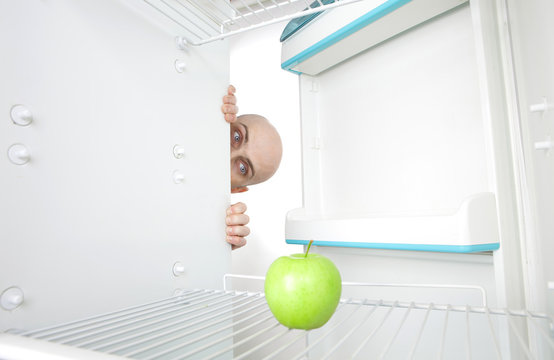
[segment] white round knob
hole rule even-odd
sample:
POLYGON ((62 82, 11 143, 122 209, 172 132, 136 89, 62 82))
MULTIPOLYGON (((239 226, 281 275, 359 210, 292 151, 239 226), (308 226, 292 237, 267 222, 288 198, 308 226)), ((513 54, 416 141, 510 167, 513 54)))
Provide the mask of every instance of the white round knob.
POLYGON ((179 60, 179 59, 175 61, 174 65, 177 72, 181 73, 185 71, 186 67, 186 63, 182 60, 179 60))
POLYGON ((181 145, 175 145, 173 149, 173 153, 175 157, 175 158, 180 159, 184 157, 185 153, 185 148, 181 145))
POLYGON ((176 276, 180 276, 184 274, 185 272, 185 266, 180 262, 176 262, 173 266, 173 274, 176 276))
POLYGON ((24 145, 20 144, 12 144, 8 150, 8 157, 9 159, 13 164, 20 165, 26 164, 30 159, 30 154, 28 150, 24 145))
POLYGON ((173 174, 173 179, 176 184, 181 184, 185 181, 185 177, 183 173, 178 170, 175 170, 173 174))
POLYGON ((178 49, 182 50, 186 50, 188 47, 188 42, 184 37, 178 36, 175 38, 175 42, 176 44, 178 49))
POLYGON ((33 117, 31 111, 26 108, 25 106, 21 105, 14 105, 11 109, 10 115, 12 120, 16 125, 25 126, 29 125, 33 120, 33 117))
POLYGON ((24 300, 24 296, 23 292, 20 288, 16 287, 10 287, 4 291, 0 297, 0 306, 4 309, 9 311, 14 309, 21 305, 24 300))

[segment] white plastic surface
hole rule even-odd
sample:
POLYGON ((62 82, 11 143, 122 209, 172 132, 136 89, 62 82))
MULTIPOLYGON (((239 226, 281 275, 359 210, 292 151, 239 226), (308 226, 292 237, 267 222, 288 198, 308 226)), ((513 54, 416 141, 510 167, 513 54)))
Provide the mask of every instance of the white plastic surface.
POLYGON ((338 247, 342 243, 359 243, 363 247, 371 247, 371 242, 383 246, 387 244, 392 244, 397 247, 402 247, 398 244, 413 245, 428 246, 432 248, 436 246, 468 247, 499 242, 495 196, 491 193, 484 193, 467 198, 456 212, 450 213, 419 215, 394 215, 347 217, 340 218, 323 216, 319 218, 307 215, 304 208, 293 210, 287 214, 286 227, 286 238, 297 240, 312 240, 329 242, 338 247))
MULTIPOLYGON (((399 8, 371 23, 333 45, 319 50, 309 58, 293 66, 292 70, 311 75, 315 75, 353 56, 431 18, 466 2, 466 0, 411 0, 399 8)), ((338 33, 350 27, 362 16, 372 11, 388 1, 382 0, 366 0, 358 3, 328 11, 314 19, 283 43, 281 59, 282 64, 299 55, 314 45, 320 43, 325 44, 327 38, 334 37, 338 33)))
POLYGON ((221 275, 230 271, 230 247, 225 241, 225 210, 229 204, 229 129, 220 112, 221 100, 228 86, 228 44, 222 41, 184 52, 175 46, 176 33, 166 32, 119 1, 22 0, 0 2, 0 40, 3 45, 0 94, 0 108, 5 116, 0 123, 0 215, 0 238, 4 240, 0 254, 0 290, 18 284, 25 292, 25 305, 11 312, 0 309, 0 330, 34 328, 172 294, 174 289, 201 286, 221 287, 221 275), (10 119, 10 111, 15 104, 24 104, 39 120, 26 127, 16 126, 10 119), (24 144, 33 158, 26 165, 16 166, 9 161, 6 150, 14 143, 24 144), (184 276, 174 277, 171 268, 177 259, 190 266, 184 276), (174 68, 175 59, 186 60, 187 70, 179 75, 174 68), (172 151, 176 144, 183 145, 186 158, 178 160, 172 151), (179 170, 186 182, 174 184, 173 170, 179 170))

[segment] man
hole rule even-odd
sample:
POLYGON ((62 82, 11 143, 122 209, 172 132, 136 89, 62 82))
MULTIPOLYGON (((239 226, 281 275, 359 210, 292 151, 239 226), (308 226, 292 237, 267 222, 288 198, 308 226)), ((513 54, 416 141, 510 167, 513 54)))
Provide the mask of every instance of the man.
MULTIPOLYGON (((282 155, 282 144, 279 134, 266 118, 255 114, 242 115, 237 117, 238 109, 236 105, 235 88, 230 84, 227 95, 223 97, 222 111, 226 121, 230 123, 231 159, 231 193, 237 193, 247 191, 249 185, 257 184, 267 180, 275 173, 279 166, 282 155)), ((226 241, 231 244, 233 250, 246 244, 246 236, 251 232, 247 226, 250 218, 246 214, 246 205, 240 202, 230 206, 227 210, 226 219, 226 241)))

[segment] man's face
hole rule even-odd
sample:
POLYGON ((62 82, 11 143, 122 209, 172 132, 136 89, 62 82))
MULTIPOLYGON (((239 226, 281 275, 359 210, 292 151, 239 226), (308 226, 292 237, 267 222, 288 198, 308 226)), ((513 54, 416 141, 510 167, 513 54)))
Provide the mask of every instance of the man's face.
POLYGON ((280 138, 274 127, 264 118, 258 115, 243 115, 238 117, 237 121, 230 124, 231 160, 231 187, 232 189, 255 184, 262 182, 270 178, 275 172, 279 165, 282 153, 282 146, 280 138))

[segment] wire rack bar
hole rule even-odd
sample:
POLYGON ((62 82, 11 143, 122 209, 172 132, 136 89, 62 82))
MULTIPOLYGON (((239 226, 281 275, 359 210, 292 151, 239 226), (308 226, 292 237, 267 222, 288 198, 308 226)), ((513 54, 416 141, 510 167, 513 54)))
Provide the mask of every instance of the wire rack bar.
MULTIPOLYGON (((208 338, 213 335, 226 330, 247 321, 255 318, 265 313, 268 313, 268 310, 263 310, 258 312, 257 312, 246 318, 242 320, 232 324, 225 326, 220 327, 218 330, 202 336, 197 337, 187 342, 182 343, 179 347, 176 347, 171 350, 176 350, 182 347, 185 347, 201 340, 208 338)), ((159 342, 155 343, 148 347, 142 348, 134 352, 129 353, 125 355, 130 357, 160 346, 166 344, 171 341, 176 340, 183 337, 191 334, 193 332, 189 332, 182 334, 178 337, 169 338, 159 342)), ((264 317, 264 321, 271 318, 271 316, 264 317)))
POLYGON ((278 355, 280 354, 291 346, 299 340, 306 337, 307 332, 300 332, 299 334, 290 341, 286 343, 274 352, 263 358, 263 360, 268 360, 274 358, 278 355))
POLYGON ((383 359, 389 350, 392 344, 397 337, 401 329, 410 313, 412 309, 414 304, 413 305, 413 301, 410 306, 405 313, 401 321, 393 335, 388 342, 379 357, 379 359, 383 359))
MULTIPOLYGON (((231 339, 235 336, 244 332, 256 326, 261 324, 266 321, 270 320, 274 317, 272 315, 268 315, 260 320, 250 324, 238 331, 236 331, 226 336, 219 338, 212 342, 193 350, 188 352, 181 357, 185 358, 217 344, 226 340, 231 339)), ((218 329, 212 333, 201 336, 189 342, 178 345, 165 350, 154 355, 145 359, 153 359, 159 356, 165 355, 195 343, 201 340, 206 339, 222 330, 228 329, 226 328, 224 329, 218 329)))
POLYGON ((357 282, 343 282, 342 285, 344 286, 367 287, 379 287, 420 288, 447 289, 474 290, 479 292, 481 296, 482 300, 482 305, 487 307, 487 298, 486 291, 482 286, 468 285, 446 284, 419 284, 397 283, 379 283, 357 282))
MULTIPOLYGON (((363 304, 359 304, 358 306, 351 311, 351 313, 346 316, 339 322, 332 327, 331 327, 315 341, 294 357, 294 360, 300 359, 301 357, 305 355, 318 344, 322 341, 333 332, 340 326, 353 316, 360 308, 363 304)), ((350 300, 345 303, 347 304, 351 304, 350 300)))
MULTIPOLYGON (((181 3, 177 1, 174 3, 177 5, 182 5, 179 7, 185 9, 191 14, 188 16, 186 15, 178 9, 178 7, 173 5, 167 0, 160 0, 163 4, 181 17, 187 20, 188 23, 192 25, 198 31, 202 34, 196 36, 200 38, 207 36, 210 36, 211 33, 206 30, 200 26, 200 22, 206 24, 215 31, 218 31, 218 27, 214 27, 211 23, 207 22, 204 18, 196 14, 186 7, 181 3)), ((187 27, 188 30, 192 32, 191 28, 187 27)), ((160 8, 155 7, 160 11, 160 8)))
MULTIPOLYGON (((93 350, 101 350, 111 347, 110 352, 115 353, 133 347, 137 347, 142 343, 158 340, 153 346, 161 345, 169 340, 174 340, 178 337, 170 337, 170 334, 178 332, 185 329, 190 329, 189 331, 179 335, 180 337, 189 335, 193 333, 229 320, 233 318, 233 316, 240 315, 250 312, 265 304, 260 301, 264 298, 258 297, 244 302, 236 307, 219 312, 191 323, 187 323, 183 324, 183 320, 179 318, 175 322, 154 328, 146 328, 143 332, 133 333, 132 335, 125 337, 91 348, 93 350), (246 307, 246 309, 234 314, 234 311, 246 307), (160 332, 155 335, 151 333, 166 329, 166 331, 160 332), (122 344, 116 348, 112 345, 122 344), (257 301, 260 304, 254 305, 257 301), (215 319, 217 321, 208 322, 215 319), (202 324, 204 326, 195 327, 202 324)), ((255 316, 260 313, 254 313, 255 316)))
MULTIPOLYGON (((193 320, 198 319, 203 322, 207 321, 216 317, 222 317, 227 312, 232 311, 256 300, 249 301, 244 304, 237 305, 245 299, 241 298, 233 298, 231 303, 226 302, 222 305, 213 308, 209 307, 207 311, 202 311, 192 316, 183 319, 183 314, 178 314, 166 319, 159 320, 154 322, 146 323, 131 327, 126 328, 118 331, 90 341, 77 344, 76 345, 89 348, 90 344, 99 343, 94 347, 89 349, 96 350, 108 347, 118 343, 125 342, 129 339, 140 337, 150 334, 155 331, 170 329, 170 331, 164 331, 164 336, 168 334, 184 327, 192 327, 200 321, 188 323, 193 320), (103 340, 109 340, 132 332, 133 335, 106 342, 103 340), (222 311, 219 310, 231 307, 232 308, 222 311), (177 319, 168 323, 167 320, 177 319), (182 325, 185 321, 188 325, 182 325)), ((143 340, 151 340, 151 337, 143 340)))
MULTIPOLYGON (((223 25, 227 28, 229 28, 229 24, 234 22, 234 21, 231 15, 228 14, 233 13, 234 13, 235 9, 227 2, 225 2, 225 4, 228 8, 228 12, 223 11, 216 3, 217 0, 208 0, 218 14, 222 16, 226 20, 223 20, 223 25)), ((240 15, 244 20, 244 18, 240 12, 238 12, 239 17, 240 15)), ((211 15, 216 16, 216 13, 211 15)))
MULTIPOLYGON (((112 317, 135 311, 139 309, 150 308, 169 302, 174 301, 177 297, 177 295, 173 297, 167 298, 148 303, 127 308, 123 310, 101 314, 75 321, 69 322, 54 326, 42 328, 21 333, 22 336, 30 336, 38 338, 58 332, 65 328, 73 328, 77 326, 83 326, 94 321, 102 321, 112 317)), ((196 290, 192 291, 185 291, 178 296, 178 297, 189 296, 193 294, 200 294, 202 290, 196 290)))
POLYGON ((284 329, 280 332, 272 337, 271 337, 249 350, 243 353, 239 356, 234 359, 236 360, 240 360, 262 348, 268 344, 269 344, 284 336, 288 333, 292 331, 292 329, 286 329, 288 328, 284 329))
MULTIPOLYGON (((210 24, 206 19, 200 18, 203 23, 209 26, 212 30, 216 31, 220 31, 221 26, 226 26, 225 22, 218 17, 215 12, 210 12, 206 10, 205 6, 200 6, 196 1, 188 0, 184 1, 197 11, 203 16, 212 21, 214 23, 210 24)), ((184 4, 183 4, 182 0, 176 0, 181 7, 190 11, 188 7, 184 4)), ((220 14, 219 8, 215 7, 216 8, 220 14)))
POLYGON ((201 45, 254 29, 299 17, 320 12, 360 1, 361 0, 336 0, 332 3, 326 4, 319 0, 313 1, 318 7, 312 7, 311 1, 303 0, 256 0, 249 2, 242 0, 149 0, 135 0, 146 3, 151 10, 161 14, 163 18, 168 19, 170 23, 178 25, 178 28, 183 30, 183 34, 176 34, 184 37, 188 43, 196 46, 201 45))
MULTIPOLYGON (((341 286, 356 287, 380 287, 403 288, 415 288, 446 289, 469 290, 480 292, 483 307, 487 307, 487 297, 486 290, 481 286, 471 285, 449 284, 403 283, 385 283, 363 282, 351 282, 343 281, 341 286)), ((264 281, 265 277, 261 276, 257 276, 234 274, 225 274, 223 278, 223 286, 224 290, 229 290, 228 285, 230 279, 244 279, 249 280, 264 281)))
POLYGON ((426 325, 428 319, 432 309, 433 309, 433 305, 434 304, 430 303, 427 308, 424 319, 423 320, 420 328, 419 329, 415 342, 408 356, 409 360, 413 358, 417 348, 426 325))
MULTIPOLYGON (((215 358, 232 350, 240 345, 241 345, 250 341, 278 327, 280 323, 276 322, 272 322, 272 324, 268 326, 267 326, 254 334, 240 341, 236 342, 231 346, 225 348, 206 358, 205 357, 206 360, 215 358)), ((181 357, 177 358, 181 359, 181 357)), ((238 334, 239 332, 235 333, 238 334)))
POLYGON ((496 354, 499 359, 503 358, 502 357, 501 351, 498 339, 495 332, 492 320, 490 314, 490 312, 487 308, 485 312, 486 313, 487 319, 489 326, 489 327, 495 348, 496 354))
MULTIPOLYGON (((544 328, 539 325, 537 321, 538 316, 532 314, 528 311, 526 309, 525 313, 527 314, 527 317, 533 325, 539 332, 542 336, 543 339, 549 344, 550 348, 554 351, 554 341, 550 335, 544 330, 544 328)), ((553 325, 551 320, 550 325, 551 329, 553 325)))
POLYGON ((517 339, 519 344, 525 353, 527 358, 528 359, 532 359, 534 358, 531 354, 530 350, 526 343, 526 342, 518 329, 517 325, 514 322, 514 320, 511 315, 509 311, 507 311, 508 313, 507 320, 508 318, 508 323, 516 338, 517 339))
POLYGON ((466 306, 465 316, 466 322, 466 350, 467 358, 470 359, 472 358, 471 353, 471 342, 470 325, 469 312, 469 308, 470 307, 466 306))
POLYGON ((364 347, 379 330, 383 325, 392 312, 396 307, 396 301, 389 309, 384 317, 376 328, 370 333, 365 338, 354 352, 352 356, 352 358, 354 358, 359 355, 364 347))
POLYGON ((439 360, 445 358, 443 357, 445 346, 445 342, 448 325, 448 321, 451 308, 448 304, 446 311, 443 328, 442 330, 439 355, 438 356, 439 360))
POLYGON ((471 358, 503 358, 502 350, 506 345, 498 335, 503 325, 523 356, 536 358, 528 338, 528 328, 535 329, 538 336, 554 354, 554 342, 547 331, 553 320, 545 314, 524 310, 494 309, 474 306, 361 299, 343 299, 330 322, 321 328, 308 331, 287 329, 277 322, 269 310, 263 293, 203 290, 186 291, 178 296, 36 331, 30 331, 21 337, 60 344, 69 343, 68 349, 83 349, 125 358, 170 360, 195 358, 210 359, 231 355, 236 359, 298 359, 308 356, 315 359, 348 358, 367 358, 369 353, 374 358, 396 358, 423 359, 430 358, 449 359, 454 354, 471 358), (483 348, 483 338, 490 338, 487 349, 483 348))
POLYGON ((355 332, 366 322, 379 306, 378 304, 375 304, 372 310, 366 313, 365 317, 354 327, 343 336, 326 355, 323 359, 327 359, 328 358, 355 332))
MULTIPOLYGON (((187 314, 198 311, 197 303, 190 303, 187 301, 184 306, 180 306, 184 302, 180 302, 174 305, 160 307, 160 308, 127 316, 123 319, 117 319, 103 323, 78 331, 50 338, 47 340, 56 341, 65 339, 59 343, 67 344, 72 343, 72 345, 78 346, 86 343, 78 341, 93 336, 100 336, 101 340, 103 336, 111 331, 121 329, 131 325, 137 324, 146 321, 150 321, 149 325, 158 323, 156 319, 166 320, 173 318, 172 314, 176 315, 181 314, 187 314)), ((202 303, 206 302, 206 307, 210 304, 217 304, 228 299, 230 297, 224 293, 211 297, 212 293, 201 297, 202 303), (223 300, 219 301, 216 300, 223 298, 223 300)))

